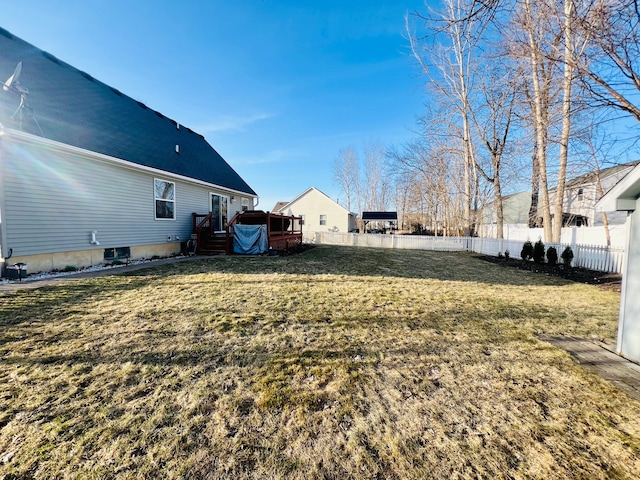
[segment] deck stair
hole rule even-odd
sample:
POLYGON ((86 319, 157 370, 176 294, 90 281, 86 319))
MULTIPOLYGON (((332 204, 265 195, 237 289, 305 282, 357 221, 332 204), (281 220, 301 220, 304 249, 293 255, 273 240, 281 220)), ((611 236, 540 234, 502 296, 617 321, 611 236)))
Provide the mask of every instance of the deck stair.
POLYGON ((198 254, 203 255, 219 255, 226 254, 226 248, 227 242, 225 233, 217 234, 214 233, 213 235, 202 235, 201 240, 202 243, 198 243, 198 254))
POLYGON ((200 255, 222 255, 230 253, 229 246, 229 234, 226 232, 215 232, 213 229, 213 223, 212 214, 199 214, 193 213, 193 232, 197 240, 196 253, 200 255))

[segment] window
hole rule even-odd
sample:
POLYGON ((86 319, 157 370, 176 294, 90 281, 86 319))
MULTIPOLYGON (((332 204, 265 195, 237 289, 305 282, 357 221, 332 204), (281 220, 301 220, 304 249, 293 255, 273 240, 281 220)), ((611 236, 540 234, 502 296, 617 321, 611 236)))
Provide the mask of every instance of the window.
POLYGON ((241 208, 242 212, 245 212, 249 210, 249 199, 243 197, 242 200, 242 206, 241 208))
POLYGON ((322 226, 327 224, 327 215, 320 215, 319 225, 320 224, 322 226))
POLYGON ((104 251, 104 260, 109 261, 119 259, 127 259, 131 257, 131 252, 130 247, 120 247, 116 248, 106 248, 104 251))
POLYGON ((175 183, 157 179, 155 178, 154 183, 155 211, 155 219, 175 219, 175 183))
POLYGON ((583 195, 584 193, 583 188, 579 188, 577 192, 577 200, 582 201, 583 199, 583 195))

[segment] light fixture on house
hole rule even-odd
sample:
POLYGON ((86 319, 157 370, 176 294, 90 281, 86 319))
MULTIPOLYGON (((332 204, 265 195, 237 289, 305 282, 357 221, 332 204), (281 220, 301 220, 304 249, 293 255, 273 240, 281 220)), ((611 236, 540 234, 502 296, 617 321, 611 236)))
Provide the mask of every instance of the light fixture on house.
POLYGON ((94 245, 99 246, 100 244, 96 237, 98 232, 94 230, 94 231, 91 232, 91 239, 90 243, 94 245))
POLYGON ((177 144, 176 143, 175 150, 176 154, 178 154, 179 156, 180 152, 180 146, 177 144))

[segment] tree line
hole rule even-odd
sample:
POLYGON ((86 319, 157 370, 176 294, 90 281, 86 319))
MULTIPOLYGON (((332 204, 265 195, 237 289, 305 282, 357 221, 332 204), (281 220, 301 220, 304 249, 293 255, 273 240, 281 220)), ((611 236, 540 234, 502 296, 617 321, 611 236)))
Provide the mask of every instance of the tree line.
POLYGON ((362 156, 353 146, 341 150, 333 165, 334 179, 342 190, 344 206, 352 211, 396 209, 418 229, 439 233, 474 235, 481 207, 491 202, 497 216, 497 238, 503 238, 503 200, 507 191, 531 190, 530 225, 544 227, 544 242, 558 242, 561 234, 565 182, 570 172, 599 171, 606 163, 616 163, 620 151, 637 149, 640 114, 640 0, 442 0, 439 6, 406 15, 407 36, 412 55, 427 82, 425 112, 418 121, 419 134, 409 144, 390 147, 366 146, 362 156))

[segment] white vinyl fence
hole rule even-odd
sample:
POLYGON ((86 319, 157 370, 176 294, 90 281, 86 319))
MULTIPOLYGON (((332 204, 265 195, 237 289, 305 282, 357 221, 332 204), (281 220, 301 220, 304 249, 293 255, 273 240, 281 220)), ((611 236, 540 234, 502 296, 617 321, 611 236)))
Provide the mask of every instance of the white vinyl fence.
MULTIPOLYGON (((519 259, 524 241, 473 237, 440 237, 408 235, 361 234, 350 233, 315 232, 315 244, 386 248, 443 251, 468 251, 493 256, 504 255, 508 249, 511 258, 519 259)), ((572 265, 578 267, 599 271, 613 273, 621 273, 625 249, 600 246, 574 244, 570 245, 574 254, 572 265)), ((546 249, 551 246, 555 247, 558 253, 559 263, 561 253, 568 244, 559 244, 551 243, 544 245, 546 249)))

